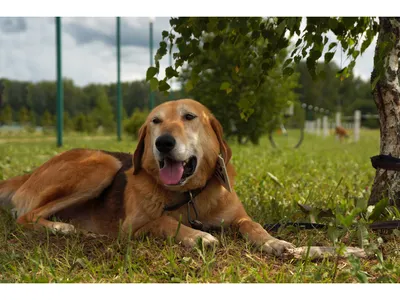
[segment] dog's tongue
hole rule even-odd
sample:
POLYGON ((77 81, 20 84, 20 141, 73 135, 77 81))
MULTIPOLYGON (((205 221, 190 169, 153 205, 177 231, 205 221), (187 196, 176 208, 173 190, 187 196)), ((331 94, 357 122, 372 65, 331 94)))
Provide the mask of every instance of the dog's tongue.
POLYGON ((165 163, 163 168, 160 171, 160 178, 163 183, 169 185, 173 185, 178 184, 182 177, 184 170, 182 162, 179 162, 168 159, 165 159, 165 163))

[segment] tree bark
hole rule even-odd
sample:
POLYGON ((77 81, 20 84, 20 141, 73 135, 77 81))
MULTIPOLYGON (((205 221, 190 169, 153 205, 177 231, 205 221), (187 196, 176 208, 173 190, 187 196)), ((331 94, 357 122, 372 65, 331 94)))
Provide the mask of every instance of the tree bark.
MULTIPOLYGON (((374 68, 371 77, 371 85, 380 74, 380 77, 373 91, 373 97, 379 113, 380 129, 380 154, 392 155, 393 157, 400 158, 400 97, 399 74, 400 40, 400 18, 379 17, 380 29, 375 50, 374 63, 374 68), (380 49, 385 45, 389 45, 389 49, 382 58, 380 49), (378 66, 384 66, 381 71, 378 66)), ((400 172, 377 169, 368 205, 373 205, 384 198, 388 198, 390 204, 400 207, 400 172)))

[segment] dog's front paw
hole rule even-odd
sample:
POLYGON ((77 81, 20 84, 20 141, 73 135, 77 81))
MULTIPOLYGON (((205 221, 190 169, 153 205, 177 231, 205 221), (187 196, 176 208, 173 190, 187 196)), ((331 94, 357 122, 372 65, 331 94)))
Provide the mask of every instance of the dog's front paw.
POLYGON ((51 227, 51 229, 55 232, 60 232, 64 234, 72 233, 76 232, 76 230, 74 226, 70 224, 59 222, 54 222, 51 227))
POLYGON ((275 255, 276 256, 281 256, 290 249, 292 249, 296 247, 292 244, 288 242, 274 238, 272 238, 266 242, 261 246, 261 250, 266 253, 275 255))
POLYGON ((208 233, 204 232, 199 232, 199 233, 191 237, 184 238, 183 240, 183 244, 188 247, 192 247, 196 246, 197 241, 200 240, 203 245, 207 247, 210 246, 210 247, 218 245, 219 241, 212 235, 208 233))

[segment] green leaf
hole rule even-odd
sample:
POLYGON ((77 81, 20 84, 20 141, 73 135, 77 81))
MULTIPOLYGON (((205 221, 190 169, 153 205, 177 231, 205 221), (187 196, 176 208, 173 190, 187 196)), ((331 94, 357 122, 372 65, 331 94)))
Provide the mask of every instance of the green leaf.
POLYGON ((162 31, 162 37, 163 39, 167 37, 168 37, 169 34, 168 31, 164 31, 166 30, 162 31))
POLYGON ((165 73, 166 71, 166 74, 167 78, 178 77, 179 75, 177 71, 175 70, 170 66, 168 68, 167 66, 165 73))
POLYGON ((272 173, 268 172, 267 173, 267 174, 274 182, 275 183, 281 187, 283 187, 283 185, 276 176, 275 177, 272 173))
POLYGON ((152 91, 153 91, 157 90, 158 84, 158 79, 156 78, 151 78, 150 81, 150 87, 152 91))
POLYGON ((337 43, 336 42, 332 42, 332 44, 331 42, 328 48, 328 50, 329 52, 332 48, 337 47, 337 43))
POLYGON ((388 198, 384 198, 378 202, 375 206, 374 209, 371 214, 369 218, 369 220, 375 221, 379 219, 381 215, 384 211, 388 204, 388 198))
POLYGON ((286 28, 286 21, 284 20, 277 26, 276 31, 279 36, 281 36, 283 34, 286 28))
POLYGON ((336 18, 332 17, 331 17, 328 22, 329 24, 330 29, 335 30, 337 27, 338 26, 338 22, 336 18))
POLYGON ((288 77, 292 75, 294 73, 294 69, 290 67, 287 67, 283 69, 283 75, 284 77, 288 77))
POLYGON ((301 57, 302 56, 298 55, 294 57, 294 61, 295 63, 299 63, 301 59, 301 57))
POLYGON ((170 89, 170 85, 165 81, 163 80, 159 82, 159 91, 161 92, 166 91, 170 89))
POLYGON ((228 82, 223 82, 220 86, 220 90, 228 90, 226 89, 230 88, 230 83, 228 82))
POLYGON ((158 73, 158 69, 154 67, 149 67, 146 73, 146 81, 148 81, 152 78, 158 73))
POLYGON ((377 75, 374 79, 371 85, 372 90, 374 90, 377 84, 380 79, 380 75, 377 75))
POLYGON ((258 46, 262 46, 263 45, 265 40, 263 36, 261 36, 257 39, 256 43, 258 46))
POLYGON ((333 58, 335 53, 333 52, 328 52, 324 54, 325 63, 328 64, 333 58))
POLYGON ((364 53, 364 52, 370 45, 372 41, 372 37, 369 37, 367 33, 367 37, 363 42, 361 46, 360 52, 363 53, 364 53))
POLYGON ((293 60, 294 59, 290 58, 288 59, 284 62, 283 67, 284 68, 290 64, 291 64, 293 60))

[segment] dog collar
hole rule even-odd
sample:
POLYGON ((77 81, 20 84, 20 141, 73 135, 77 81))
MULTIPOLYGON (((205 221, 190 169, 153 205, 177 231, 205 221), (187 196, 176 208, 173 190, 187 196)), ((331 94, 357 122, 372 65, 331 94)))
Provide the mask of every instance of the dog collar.
POLYGON ((164 205, 164 211, 172 211, 177 209, 181 207, 186 204, 188 204, 187 209, 187 213, 188 221, 192 228, 200 230, 203 228, 203 224, 198 220, 198 214, 195 203, 195 198, 204 190, 207 185, 203 187, 198 189, 188 191, 184 193, 184 195, 183 199, 174 203, 164 205), (195 213, 195 219, 192 219, 190 212, 190 206, 192 206, 195 213))

